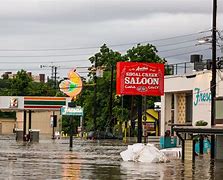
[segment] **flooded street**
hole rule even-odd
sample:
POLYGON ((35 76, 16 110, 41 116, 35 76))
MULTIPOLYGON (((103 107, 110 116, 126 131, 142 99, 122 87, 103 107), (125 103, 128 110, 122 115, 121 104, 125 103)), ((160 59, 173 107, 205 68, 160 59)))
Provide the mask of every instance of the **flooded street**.
POLYGON ((118 140, 105 140, 97 141, 74 139, 74 144, 73 151, 69 151, 69 139, 52 140, 50 139, 40 139, 40 142, 32 144, 30 143, 16 142, 13 136, 0 136, 0 179, 63 179, 99 179, 103 180, 118 179, 201 179, 220 179, 223 175, 223 162, 211 162, 207 157, 197 157, 195 163, 189 162, 183 162, 180 160, 172 160, 171 162, 164 164, 137 163, 131 162, 123 162, 119 153, 127 148, 128 145, 118 140))

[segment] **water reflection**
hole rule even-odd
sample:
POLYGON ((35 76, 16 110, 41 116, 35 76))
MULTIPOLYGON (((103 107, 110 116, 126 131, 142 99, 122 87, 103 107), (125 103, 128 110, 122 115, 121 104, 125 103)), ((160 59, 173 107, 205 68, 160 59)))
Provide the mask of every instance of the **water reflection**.
POLYGON ((163 164, 155 163, 156 164, 148 163, 128 162, 122 162, 120 167, 121 171, 122 174, 126 174, 127 179, 164 179, 164 175, 169 173, 167 169, 166 171, 165 165, 164 167, 163 164))
POLYGON ((210 161, 208 156, 196 157, 196 162, 176 160, 164 164, 160 163, 147 163, 125 162, 122 161, 119 153, 127 148, 127 145, 119 141, 93 141, 77 139, 74 140, 74 145, 72 153, 69 150, 69 139, 63 139, 54 141, 50 139, 44 139, 35 144, 19 143, 14 140, 14 136, 12 139, 8 139, 0 140, 0 179, 14 179, 18 180, 29 179, 97 179, 101 180, 124 179, 178 179, 218 179, 222 180, 223 174, 223 161, 210 161))
POLYGON ((70 154, 65 154, 63 157, 64 161, 63 159, 62 166, 62 175, 64 180, 67 179, 72 178, 76 179, 80 179, 80 172, 81 168, 80 167, 81 162, 78 158, 77 159, 78 155, 77 153, 68 153, 70 154))

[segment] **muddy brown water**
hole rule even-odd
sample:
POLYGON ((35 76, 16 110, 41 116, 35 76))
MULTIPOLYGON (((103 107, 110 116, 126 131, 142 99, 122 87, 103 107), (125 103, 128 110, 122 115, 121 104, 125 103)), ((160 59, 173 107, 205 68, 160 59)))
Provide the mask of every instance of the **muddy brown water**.
POLYGON ((94 140, 74 139, 73 144, 73 150, 69 152, 69 139, 50 140, 50 138, 40 139, 40 143, 30 143, 16 142, 13 136, 0 136, 0 179, 13 179, 17 180, 32 179, 94 179, 102 180, 135 179, 184 179, 197 179, 201 180, 208 179, 223 179, 223 161, 210 161, 208 156, 197 157, 194 163, 190 161, 172 160, 168 163, 161 164, 155 163, 123 162, 120 156, 120 152, 126 149, 128 144, 125 143, 120 140, 94 140))

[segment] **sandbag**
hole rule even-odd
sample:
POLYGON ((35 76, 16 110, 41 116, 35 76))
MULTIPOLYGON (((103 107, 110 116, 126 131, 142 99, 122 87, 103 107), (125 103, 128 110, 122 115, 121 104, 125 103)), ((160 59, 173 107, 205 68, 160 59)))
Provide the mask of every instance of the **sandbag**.
POLYGON ((124 151, 120 153, 121 157, 122 157, 123 161, 127 161, 142 162, 149 162, 151 163, 156 162, 154 163, 163 162, 167 162, 169 161, 167 157, 166 157, 164 153, 163 153, 152 144, 149 143, 145 145, 146 144, 140 143, 135 143, 137 144, 129 145, 127 149, 127 150, 124 151))

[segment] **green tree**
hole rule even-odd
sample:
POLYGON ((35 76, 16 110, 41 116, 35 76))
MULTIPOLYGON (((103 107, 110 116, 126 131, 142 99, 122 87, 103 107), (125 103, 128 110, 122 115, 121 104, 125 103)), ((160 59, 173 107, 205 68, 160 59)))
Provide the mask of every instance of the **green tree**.
POLYGON ((54 88, 50 83, 34 82, 32 78, 25 70, 20 70, 22 71, 18 71, 16 75, 12 78, 14 79, 9 79, 1 80, 5 83, 1 83, 3 87, 2 88, 4 95, 21 96, 54 96, 56 95, 61 96, 61 94, 59 94, 59 90, 54 88), (6 87, 7 91, 4 91, 6 87))
POLYGON ((76 134, 77 132, 77 128, 79 123, 79 119, 81 119, 77 116, 73 117, 69 116, 62 116, 62 130, 64 133, 65 134, 70 135, 71 126, 73 126, 73 131, 74 129, 73 133, 76 134), (71 122, 70 120, 71 118, 71 122))
POLYGON ((113 114, 115 118, 116 118, 118 122, 116 126, 115 124, 114 130, 115 134, 119 136, 119 137, 122 136, 122 127, 123 123, 127 123, 128 121, 129 111, 128 109, 121 106, 115 105, 117 106, 113 107, 113 114))
POLYGON ((135 47, 132 47, 134 48, 128 50, 126 55, 125 56, 126 59, 132 62, 151 62, 164 63, 166 62, 165 59, 160 58, 157 54, 158 51, 157 51, 156 47, 150 44, 143 45, 139 44, 135 47))
POLYGON ((0 79, 0 96, 7 96, 11 95, 9 90, 11 85, 11 80, 9 79, 0 79))
POLYGON ((108 48, 106 44, 105 44, 101 46, 100 50, 101 51, 97 53, 93 56, 89 58, 89 59, 92 64, 96 64, 97 67, 102 67, 106 69, 104 70, 110 70, 111 66, 116 66, 116 63, 123 60, 123 59, 122 55, 118 52, 112 50, 108 48))
POLYGON ((27 74, 28 73, 24 70, 20 70, 22 71, 18 71, 15 77, 12 79, 11 84, 11 95, 16 96, 23 96, 28 94, 28 88, 29 84, 33 81, 31 76, 27 74))
POLYGON ((48 85, 50 84, 39 82, 30 82, 27 88, 26 95, 33 96, 55 96, 56 92, 54 88, 51 87, 53 86, 48 85))
MULTIPOLYGON (((89 77, 88 81, 84 83, 84 87, 82 93, 80 97, 77 101, 77 104, 84 107, 84 119, 87 131, 93 130, 94 126, 93 119, 94 121, 94 100, 97 102, 96 127, 99 130, 105 130, 110 125, 114 126, 115 124, 110 123, 109 115, 110 89, 111 82, 112 68, 113 66, 114 74, 112 90, 113 108, 112 110, 113 118, 121 123, 125 122, 130 118, 130 114, 132 114, 132 118, 137 111, 136 99, 133 102, 131 96, 123 96, 123 105, 122 107, 119 100, 117 100, 115 90, 116 85, 115 77, 116 63, 120 61, 145 62, 154 62, 165 63, 165 59, 160 58, 157 54, 157 51, 155 46, 149 44, 145 45, 141 45, 139 44, 131 49, 130 48, 124 56, 123 56, 118 52, 113 51, 104 44, 101 48, 99 52, 89 58, 90 61, 93 65, 89 73, 89 77), (97 90, 96 99, 94 99, 94 85, 95 71, 98 68, 103 68, 104 72, 103 77, 97 77, 97 90)), ((159 97, 148 97, 147 100, 147 107, 153 107, 153 102, 159 100, 159 97)))
MULTIPOLYGON (((158 51, 157 51, 156 47, 150 44, 143 45, 139 44, 135 47, 132 47, 134 48, 128 50, 125 56, 125 59, 132 62, 140 62, 157 63, 161 63, 165 64, 167 60, 160 58, 157 54, 158 51)), ((137 107, 137 102, 139 99, 140 98, 130 97, 130 96, 126 98, 131 98, 131 100, 128 100, 131 102, 131 106, 129 106, 130 115, 131 123, 131 128, 132 126, 131 132, 132 136, 135 129, 135 124, 134 120, 136 119, 137 107)), ((148 97, 147 98, 146 107, 149 108, 153 108, 155 100, 156 101, 160 101, 160 97, 150 96, 148 97)))
MULTIPOLYGON (((123 58, 121 54, 110 49, 104 44, 105 45, 102 45, 99 52, 89 58, 90 62, 94 64, 92 69, 89 73, 89 79, 87 83, 85 84, 86 86, 83 91, 82 95, 83 99, 81 100, 80 100, 85 111, 85 121, 87 129, 88 130, 93 130, 94 126, 94 100, 96 100, 97 106, 96 105, 97 110, 96 119, 96 128, 99 130, 106 130, 106 128, 110 126, 109 109, 110 96, 111 88, 110 89, 111 82, 112 68, 114 75, 115 66, 116 68, 116 63, 123 60, 123 58), (94 71, 98 68, 103 68, 104 72, 103 77, 98 77, 96 86, 97 90, 96 99, 94 99, 94 87, 92 86, 87 86, 93 84, 94 84, 95 77, 96 71, 94 71)), ((113 83, 112 89, 112 96, 114 99, 115 93, 115 83, 113 83)), ((113 82, 114 82, 114 76, 113 78, 113 82)))

